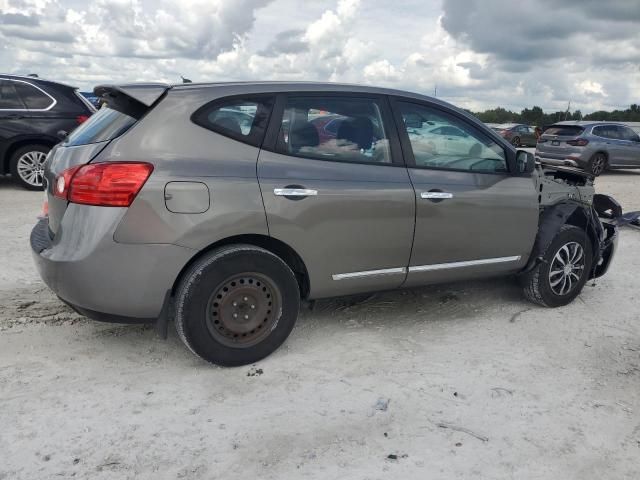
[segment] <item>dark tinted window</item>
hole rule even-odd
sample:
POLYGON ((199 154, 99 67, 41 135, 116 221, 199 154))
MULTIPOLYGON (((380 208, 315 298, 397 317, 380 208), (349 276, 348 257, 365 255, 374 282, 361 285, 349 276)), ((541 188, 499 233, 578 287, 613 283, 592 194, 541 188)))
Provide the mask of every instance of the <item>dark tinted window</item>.
POLYGON ((423 105, 402 102, 398 102, 399 107, 417 167, 491 173, 508 171, 505 151, 502 147, 466 122, 452 115, 423 105))
POLYGON ((592 133, 597 136, 610 139, 621 139, 621 134, 617 127, 613 125, 604 125, 602 126, 598 126, 593 128, 592 133))
POLYGON ((15 86, 16 82, 4 80, 0 80, 0 109, 24 109, 25 107, 17 93, 15 86))
POLYGON ((580 126, 570 125, 553 125, 544 131, 544 134, 560 136, 578 136, 583 132, 584 128, 580 126))
POLYGON ((104 106, 72 132, 64 143, 67 146, 72 146, 96 143, 113 139, 127 131, 136 121, 134 118, 118 111, 104 106))
POLYGON ((35 87, 29 84, 20 82, 15 82, 16 89, 24 104, 26 105, 28 109, 39 110, 47 109, 49 107, 54 103, 53 99, 42 91, 35 87))
POLYGON ((273 96, 250 96, 241 98, 229 98, 214 101, 199 109, 192 117, 194 123, 213 131, 256 146, 261 146, 271 109, 273 105, 273 96))
POLYGON ((639 142, 640 138, 636 132, 630 128, 626 127, 618 127, 618 130, 619 128, 621 134, 621 138, 625 140, 639 142))
POLYGON ((389 141, 384 129, 382 118, 382 109, 376 100, 338 96, 323 96, 321 97, 293 97, 288 99, 284 113, 278 140, 278 150, 284 154, 316 159, 349 162, 390 164, 391 160, 389 141), (324 125, 333 120, 338 123, 335 129, 323 129, 324 125))

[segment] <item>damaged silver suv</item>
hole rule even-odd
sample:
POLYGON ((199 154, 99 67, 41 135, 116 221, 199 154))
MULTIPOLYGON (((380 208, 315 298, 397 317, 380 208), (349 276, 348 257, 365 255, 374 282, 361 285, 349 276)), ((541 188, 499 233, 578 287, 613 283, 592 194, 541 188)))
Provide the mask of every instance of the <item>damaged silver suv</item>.
POLYGON ((145 84, 97 87, 95 93, 106 101, 106 106, 51 151, 45 169, 48 214, 37 223, 30 238, 34 257, 42 278, 61 299, 82 314, 95 319, 124 322, 154 322, 164 335, 173 319, 180 337, 195 354, 220 366, 252 363, 270 354, 284 342, 294 326, 301 301, 496 275, 517 275, 529 300, 552 308, 568 304, 579 294, 588 279, 604 275, 614 254, 617 235, 615 224, 597 218, 616 205, 612 198, 594 195, 593 180, 587 173, 568 168, 535 166, 532 154, 518 150, 470 115, 442 101, 416 94, 379 88, 317 83, 222 83, 181 85, 145 84))

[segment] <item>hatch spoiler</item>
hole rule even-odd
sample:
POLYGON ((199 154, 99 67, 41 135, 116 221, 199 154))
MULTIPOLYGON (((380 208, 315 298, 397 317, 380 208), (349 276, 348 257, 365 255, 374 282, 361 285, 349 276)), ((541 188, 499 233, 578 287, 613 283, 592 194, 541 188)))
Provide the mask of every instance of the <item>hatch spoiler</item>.
POLYGON ((94 94, 105 101, 110 107, 134 117, 139 118, 157 102, 164 94, 171 87, 167 84, 155 83, 141 83, 137 84, 113 85, 99 85, 94 88, 94 94))

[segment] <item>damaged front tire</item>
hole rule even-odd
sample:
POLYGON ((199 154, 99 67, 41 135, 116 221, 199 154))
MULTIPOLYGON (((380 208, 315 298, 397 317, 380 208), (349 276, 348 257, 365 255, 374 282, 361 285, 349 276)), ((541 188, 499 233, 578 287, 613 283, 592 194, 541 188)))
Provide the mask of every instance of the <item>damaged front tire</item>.
POLYGON ((589 277, 593 259, 591 242, 583 229, 570 225, 564 225, 541 257, 541 261, 530 271, 524 274, 521 279, 523 284, 525 297, 534 303, 548 307, 557 307, 567 305, 578 296, 589 277))

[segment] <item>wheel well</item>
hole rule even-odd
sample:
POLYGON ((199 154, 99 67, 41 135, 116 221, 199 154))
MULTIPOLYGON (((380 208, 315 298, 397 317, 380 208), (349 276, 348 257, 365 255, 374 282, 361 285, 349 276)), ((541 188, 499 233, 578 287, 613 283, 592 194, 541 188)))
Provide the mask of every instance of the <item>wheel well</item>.
POLYGON ((208 246, 197 253, 181 270, 175 281, 171 291, 174 294, 185 271, 196 261, 204 255, 213 250, 222 246, 237 244, 248 244, 263 248, 276 255, 284 261, 294 273, 298 282, 301 298, 304 299, 308 297, 310 288, 308 272, 305 264, 295 250, 285 243, 279 240, 264 235, 250 234, 235 236, 223 239, 208 246))
POLYGON ((594 153, 591 158, 598 154, 603 154, 606 158, 606 159, 608 163, 609 157, 608 152, 604 150, 599 150, 595 152, 594 153))
POLYGON ((585 231, 590 240, 592 244, 592 251, 595 255, 598 250, 599 244, 599 240, 596 236, 595 228, 588 228, 589 224, 592 220, 588 215, 587 211, 583 208, 577 208, 569 217, 566 222, 566 224, 575 226, 585 231))
POLYGON ((2 173, 10 173, 10 162, 14 152, 23 147, 29 145, 42 145, 50 148, 54 146, 56 143, 45 139, 25 139, 14 142, 10 145, 4 153, 4 156, 2 164, 2 173))

